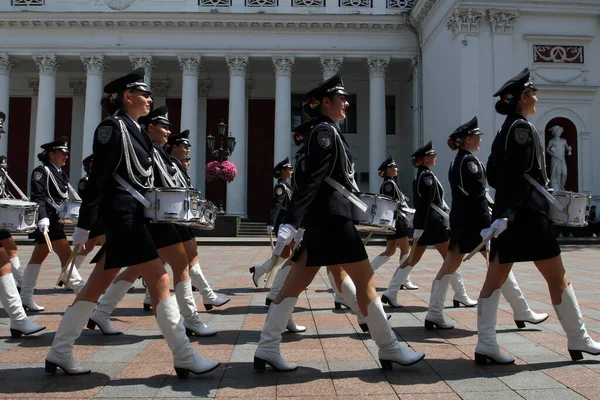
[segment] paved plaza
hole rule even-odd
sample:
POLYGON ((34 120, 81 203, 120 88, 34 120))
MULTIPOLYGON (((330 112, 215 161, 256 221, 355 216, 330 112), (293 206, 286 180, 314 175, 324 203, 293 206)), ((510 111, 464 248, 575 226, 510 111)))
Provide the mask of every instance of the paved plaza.
MULTIPOLYGON (((565 337, 550 302, 545 283, 531 263, 519 264, 513 270, 533 310, 551 314, 547 322, 521 330, 516 328, 508 304, 502 299, 498 316, 498 341, 503 349, 517 358, 514 366, 476 366, 472 359, 476 340, 476 308, 451 308, 452 289, 448 294, 446 313, 457 328, 449 331, 424 331, 423 324, 432 281, 441 263, 441 257, 431 248, 412 274, 412 280, 421 287, 416 291, 400 291, 399 300, 405 307, 389 311, 392 315, 391 322, 400 340, 415 349, 426 352, 426 360, 414 366, 383 372, 379 367, 376 346, 367 334, 362 334, 353 314, 333 310, 333 297, 324 269, 301 297, 296 306, 295 321, 309 329, 303 334, 284 334, 282 353, 286 360, 301 365, 296 372, 277 373, 270 369, 262 373, 253 372, 252 361, 267 311, 264 305, 266 291, 254 288, 247 268, 269 257, 269 248, 262 246, 200 246, 201 262, 205 274, 219 294, 232 298, 226 306, 206 313, 201 305, 203 321, 220 332, 213 338, 192 338, 193 347, 205 357, 220 360, 222 366, 207 375, 181 380, 175 376, 170 352, 158 329, 153 316, 142 309, 143 289, 140 281, 136 281, 136 292, 127 295, 113 316, 113 325, 123 330, 125 335, 107 336, 86 329, 76 343, 74 354, 77 361, 93 368, 89 376, 69 377, 60 372, 53 377, 44 373, 43 363, 65 308, 72 302, 74 295, 53 287, 59 272, 58 258, 53 254, 42 268, 35 299, 46 311, 32 316, 34 321, 48 326, 46 330, 32 337, 12 340, 8 331, 9 321, 4 310, 0 310, 0 398, 185 398, 194 397, 286 399, 476 399, 600 399, 600 358, 586 355, 582 362, 573 363, 568 355, 565 337)), ((590 333, 595 340, 600 340, 600 252, 596 246, 563 246, 563 255, 590 333)), ((468 293, 476 299, 485 276, 485 265, 482 257, 476 257, 462 267, 468 293)), ((383 291, 397 264, 395 258, 377 271, 376 282, 379 292, 383 291)), ((21 264, 27 263, 32 247, 23 245, 20 249, 21 264)), ((384 247, 370 245, 367 250, 372 260, 384 247)), ((86 278, 92 268, 86 264, 81 273, 86 278)))

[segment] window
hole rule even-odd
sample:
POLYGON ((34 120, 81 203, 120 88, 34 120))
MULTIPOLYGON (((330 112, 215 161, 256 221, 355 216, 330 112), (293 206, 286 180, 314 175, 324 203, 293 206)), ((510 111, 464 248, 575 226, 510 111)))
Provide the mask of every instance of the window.
POLYGON ((13 0, 12 3, 13 6, 43 6, 45 1, 43 0, 13 0))
POLYGON ((396 131, 396 124, 395 101, 395 95, 385 95, 386 119, 386 133, 389 135, 395 135, 396 131))
MULTIPOLYGON (((301 124, 311 119, 303 110, 303 107, 306 102, 306 98, 304 94, 292 94, 292 98, 291 102, 292 108, 291 112, 292 122, 292 130, 301 124)), ((356 95, 350 93, 347 97, 347 101, 350 103, 350 107, 346 111, 347 119, 339 123, 340 130, 345 133, 354 134, 352 133, 357 133, 357 118, 356 95)))

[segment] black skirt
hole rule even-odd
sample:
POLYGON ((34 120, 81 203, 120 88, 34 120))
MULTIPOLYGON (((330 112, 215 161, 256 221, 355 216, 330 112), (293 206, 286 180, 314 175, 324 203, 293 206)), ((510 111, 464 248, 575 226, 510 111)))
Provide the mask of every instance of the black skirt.
POLYGON ((412 236, 414 231, 411 224, 406 223, 402 218, 397 218, 395 227, 396 229, 395 234, 387 235, 386 240, 393 240, 402 238, 412 236))
POLYGON ((182 242, 186 242, 192 239, 193 238, 191 228, 182 225, 176 224, 175 225, 175 226, 182 242))
POLYGON ((538 211, 530 209, 518 209, 513 222, 509 224, 507 230, 502 233, 499 237, 491 240, 491 248, 490 261, 498 254, 500 264, 508 263, 544 260, 558 256, 561 252, 551 222, 546 215, 538 211))
POLYGON ((179 234, 178 229, 176 224, 168 223, 148 223, 148 230, 157 250, 183 242, 179 234))
POLYGON ((114 210, 102 221, 106 237, 105 243, 91 262, 98 262, 102 255, 106 253, 105 269, 111 269, 129 267, 151 261, 158 258, 158 254, 153 240, 147 228, 147 222, 143 215, 143 209, 133 214, 130 212, 118 210, 114 210))
MULTIPOLYGON (((457 245, 460 253, 461 254, 467 254, 472 252, 483 240, 481 236, 480 231, 470 230, 465 231, 457 232, 453 231, 450 231, 450 235, 449 250, 453 250, 457 245)), ((484 246, 481 250, 487 250, 484 246)))
POLYGON ((430 222, 427 226, 424 232, 418 240, 418 245, 421 246, 435 245, 436 244, 443 243, 449 240, 449 236, 448 231, 441 221, 439 222, 430 222))
POLYGON ((7 230, 0 230, 0 240, 4 240, 8 239, 12 237, 11 233, 7 230))
MULTIPOLYGON (((48 234, 50 241, 54 241, 64 239, 68 238, 67 237, 64 231, 64 224, 59 222, 57 221, 51 221, 49 229, 48 234)), ((29 239, 34 239, 34 244, 45 244, 46 242, 44 236, 39 229, 37 229, 28 235, 29 239)))
POLYGON ((296 261, 301 251, 307 251, 307 267, 314 267, 329 266, 352 263, 362 261, 368 259, 368 255, 358 232, 355 228, 352 221, 342 216, 326 216, 322 218, 305 219, 305 232, 301 246, 301 250, 296 252, 292 260, 296 261))
POLYGON ((91 229, 89 236, 89 239, 97 238, 98 237, 105 234, 104 227, 100 224, 95 224, 91 229))

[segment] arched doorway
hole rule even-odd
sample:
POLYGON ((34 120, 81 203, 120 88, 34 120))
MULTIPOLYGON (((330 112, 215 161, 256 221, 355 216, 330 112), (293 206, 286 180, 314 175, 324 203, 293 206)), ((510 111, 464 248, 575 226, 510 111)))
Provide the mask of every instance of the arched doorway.
POLYGON ((545 141, 546 159, 548 178, 551 178, 552 168, 552 157, 548 152, 549 149, 548 144, 553 137, 553 131, 557 126, 562 128, 562 133, 561 138, 566 140, 567 144, 571 147, 571 156, 565 150, 564 155, 567 167, 567 179, 565 185, 565 189, 569 191, 578 192, 579 187, 578 176, 578 147, 577 128, 571 120, 563 117, 556 117, 549 121, 545 128, 545 141))

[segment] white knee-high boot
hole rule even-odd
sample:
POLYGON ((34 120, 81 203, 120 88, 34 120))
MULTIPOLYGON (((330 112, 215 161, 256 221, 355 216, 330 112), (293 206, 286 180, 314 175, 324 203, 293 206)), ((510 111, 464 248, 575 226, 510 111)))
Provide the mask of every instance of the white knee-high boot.
POLYGON ((529 306, 524 296, 512 271, 511 271, 501 289, 502 294, 510 305, 513 310, 513 318, 518 328, 525 328, 525 323, 538 324, 544 322, 548 317, 548 313, 535 313, 529 306))
POLYGON ((339 310, 343 307, 345 307, 350 308, 345 301, 344 298, 337 288, 335 281, 335 280, 332 275, 329 271, 327 271, 327 275, 332 289, 334 293, 334 307, 339 310))
POLYGON ((193 296, 191 280, 185 280, 177 284, 175 289, 177 302, 182 316, 184 317, 184 325, 188 336, 194 335, 201 336, 213 336, 217 333, 217 329, 210 328, 203 322, 197 310, 195 300, 193 296))
POLYGON ((285 263, 285 259, 279 256, 274 264, 271 258, 268 259, 259 266, 252 266, 249 270, 252 275, 252 279, 255 287, 263 286, 261 280, 262 276, 270 272, 272 269, 280 267, 285 263))
POLYGON ((220 363, 217 361, 205 359, 194 351, 185 332, 185 328, 174 295, 156 305, 156 321, 173 355, 174 365, 175 370, 179 378, 187 378, 190 372, 196 374, 203 374, 211 371, 218 367, 220 363))
POLYGON ((22 305, 21 299, 19 295, 15 281, 12 273, 0 276, 0 301, 2 304, 10 319, 10 327, 11 337, 18 338, 23 335, 29 335, 44 330, 45 326, 35 324, 28 318, 22 305))
POLYGON ((132 285, 132 283, 128 281, 122 280, 117 282, 113 282, 108 288, 95 309, 90 316, 87 324, 87 328, 93 330, 97 326, 104 335, 116 335, 123 333, 119 330, 112 327, 110 321, 110 317, 112 313, 116 308, 118 304, 125 296, 132 285))
POLYGON ((370 264, 373 271, 375 271, 380 267, 386 263, 391 258, 383 253, 374 258, 372 262, 370 264))
MULTIPOLYGON (((276 299, 277 295, 283 286, 288 275, 291 270, 291 264, 283 265, 277 273, 274 279, 270 290, 268 294, 265 302, 268 307, 276 299)), ((291 315, 285 328, 290 332, 295 333, 299 333, 307 331, 305 326, 297 325, 294 321, 291 315)))
POLYGON ((261 333, 259 344, 254 357, 254 369, 259 370, 264 370, 267 363, 277 371, 291 371, 297 369, 297 365, 286 363, 280 353, 280 343, 282 338, 282 334, 297 302, 297 298, 293 297, 287 297, 279 304, 273 303, 270 305, 269 310, 265 324, 261 333))
POLYGON ((455 292, 453 299, 453 303, 454 307, 459 307, 461 303, 464 307, 474 307, 477 305, 477 301, 472 300, 468 295, 466 291, 462 274, 459 268, 452 276, 450 283, 452 287, 455 292))
MULTIPOLYGON (((419 287, 413 284, 410 278, 410 272, 412 271, 412 267, 410 267, 411 269, 401 282, 400 289, 412 290, 416 290, 420 288, 419 287)), ((409 257, 409 254, 405 254, 405 255, 400 257, 399 263, 400 267, 409 257)))
POLYGON ((218 297, 214 292, 208 283, 204 276, 199 264, 195 264, 194 266, 190 268, 190 276, 193 286, 199 289, 201 295, 203 299, 203 303, 206 310, 210 310, 214 307, 218 307, 222 306, 230 301, 230 299, 218 297))
POLYGON ((9 259, 11 266, 11 271, 15 280, 17 288, 20 290, 22 282, 23 276, 23 271, 21 268, 20 261, 19 257, 14 257, 9 259))
POLYGON ((397 301, 397 297, 398 291, 403 284, 407 275, 409 275, 413 268, 414 267, 408 266, 404 268, 397 268, 389 283, 388 287, 381 297, 382 302, 387 304, 393 308, 398 308, 402 305, 397 301))
POLYGON ((21 290, 20 294, 22 301, 23 307, 27 310, 33 312, 44 311, 45 308, 36 304, 33 298, 33 295, 39 273, 41 268, 41 264, 28 264, 23 273, 23 278, 21 286, 21 290))
POLYGON ((143 309, 146 311, 152 311, 152 302, 151 298, 150 293, 147 287, 145 289, 145 296, 143 302, 143 309))
MULTIPOLYGON (((348 275, 341 283, 341 289, 342 289, 340 293, 346 303, 352 312, 352 313, 356 315, 359 326, 364 333, 368 332, 369 328, 366 319, 360 311, 357 300, 356 293, 356 287, 354 283, 348 275)), ((391 314, 386 314, 386 318, 389 320, 391 318, 391 314)))
POLYGON ((75 340, 79 337, 85 324, 97 303, 86 301, 78 301, 73 305, 68 307, 61 321, 58 329, 55 335, 52 346, 46 358, 45 369, 46 373, 55 373, 57 368, 61 368, 67 375, 77 375, 86 374, 92 372, 89 368, 79 365, 74 361, 72 351, 75 340))
POLYGON ((444 316, 444 304, 450 281, 452 278, 452 274, 446 274, 439 280, 433 280, 428 312, 425 318, 425 329, 430 330, 434 329, 434 327, 441 329, 453 329, 454 325, 446 320, 444 316))
POLYGON ((480 298, 477 307, 477 317, 478 341, 475 350, 475 360, 476 364, 486 364, 488 360, 493 363, 502 364, 507 364, 514 363, 514 358, 510 356, 502 354, 496 340, 496 328, 497 314, 501 289, 497 289, 487 298, 480 298))
POLYGON ((553 305, 562 327, 566 334, 568 339, 568 349, 573 361, 584 359, 582 353, 594 355, 600 355, 600 343, 596 342, 588 335, 579 306, 571 283, 562 294, 560 305, 553 305))
POLYGON ((398 341, 395 333, 390 326, 383 308, 380 298, 376 298, 368 307, 368 314, 365 318, 369 327, 369 332, 379 349, 379 358, 383 369, 388 370, 392 369, 392 363, 407 366, 414 364, 420 361, 425 357, 425 353, 412 351, 411 349, 403 348, 398 341))

